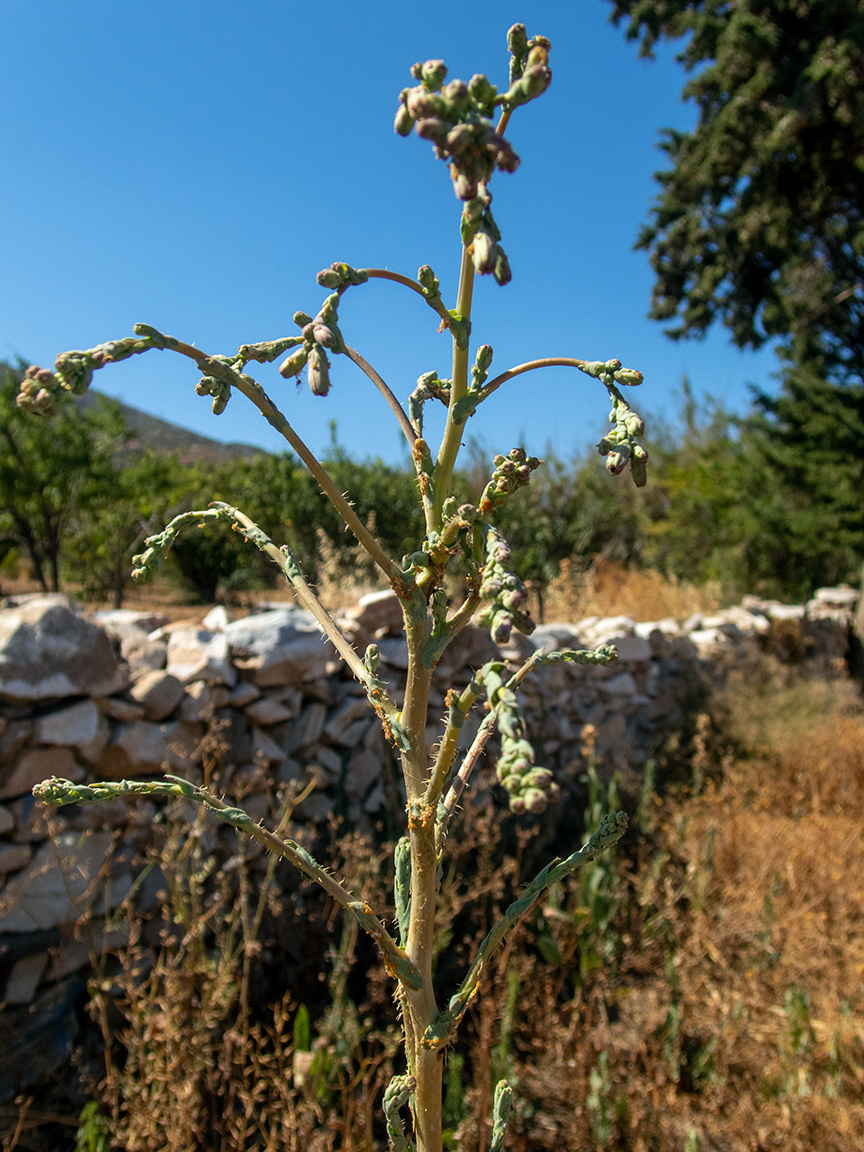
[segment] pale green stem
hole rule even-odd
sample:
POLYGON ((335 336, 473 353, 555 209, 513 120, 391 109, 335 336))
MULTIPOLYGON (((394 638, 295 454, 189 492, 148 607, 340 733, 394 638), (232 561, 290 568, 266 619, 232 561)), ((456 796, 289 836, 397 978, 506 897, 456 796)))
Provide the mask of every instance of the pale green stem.
POLYGON ((321 489, 337 510, 347 526, 389 580, 397 588, 401 587, 400 569, 358 517, 350 503, 337 487, 325 469, 258 383, 247 375, 236 371, 221 361, 213 358, 192 345, 172 338, 172 343, 166 347, 195 361, 202 371, 228 383, 252 401, 265 418, 287 441, 317 481, 321 489))
POLYGON ((373 937, 383 953, 385 967, 390 975, 399 980, 409 992, 421 988, 420 973, 365 902, 357 900, 352 893, 320 866, 302 846, 287 838, 283 839, 256 823, 244 810, 227 804, 204 788, 175 776, 167 776, 168 783, 135 781, 108 782, 84 785, 53 777, 36 786, 32 791, 35 797, 50 805, 81 804, 97 803, 114 798, 137 794, 188 798, 202 803, 221 819, 251 836, 269 850, 292 863, 299 871, 318 884, 346 911, 353 915, 363 929, 373 937))
POLYGON ((278 566, 292 586, 299 602, 312 613, 325 633, 358 680, 365 685, 368 680, 367 670, 361 658, 341 631, 335 621, 320 602, 303 576, 292 551, 287 546, 279 547, 247 516, 238 509, 223 502, 212 502, 211 507, 220 511, 225 518, 229 519, 246 538, 268 556, 278 566))
POLYGON ((447 1009, 440 1013, 423 1037, 420 1045, 439 1051, 450 1042, 470 1002, 477 990, 482 972, 491 954, 523 916, 533 908, 549 886, 557 882, 594 858, 598 852, 616 843, 626 831, 628 819, 623 811, 604 816, 597 830, 583 847, 562 861, 551 861, 528 885, 520 898, 512 903, 481 944, 474 961, 457 993, 452 997, 447 1009))
POLYGON ((412 449, 418 435, 401 405, 395 395, 383 379, 355 349, 345 345, 344 350, 345 355, 359 367, 375 385, 384 397, 397 419, 409 445, 412 449))
POLYGON ((556 366, 572 367, 583 370, 585 365, 591 362, 582 359, 562 357, 548 357, 538 359, 521 364, 502 373, 482 387, 479 394, 478 403, 487 397, 505 382, 521 374, 538 369, 556 366))
MULTIPOLYGON (((451 481, 465 426, 454 421, 454 408, 467 391, 469 370, 469 349, 460 348, 455 338, 453 344, 452 378, 447 418, 435 468, 435 491, 433 509, 433 519, 436 530, 440 530, 442 519, 442 507, 450 492, 451 481)), ((470 322, 475 271, 468 247, 463 243, 458 297, 455 311, 462 320, 470 322)))
POLYGON ((433 308, 442 319, 442 327, 449 327, 451 317, 443 302, 432 304, 426 295, 422 285, 415 280, 402 274, 385 269, 371 268, 366 268, 359 271, 364 271, 371 278, 386 279, 410 288, 422 296, 429 306, 433 308))

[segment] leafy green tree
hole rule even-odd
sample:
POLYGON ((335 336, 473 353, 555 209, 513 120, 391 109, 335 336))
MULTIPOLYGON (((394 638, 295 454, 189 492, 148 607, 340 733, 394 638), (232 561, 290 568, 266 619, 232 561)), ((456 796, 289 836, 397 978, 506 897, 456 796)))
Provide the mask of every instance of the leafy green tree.
POLYGON ((741 494, 761 513, 745 546, 750 559, 739 568, 796 595, 820 582, 853 577, 864 555, 864 521, 861 517, 864 355, 864 9, 859 0, 613 0, 612 21, 627 21, 627 37, 639 40, 646 56, 660 40, 684 41, 679 60, 691 75, 682 92, 699 110, 693 132, 665 131, 662 147, 672 167, 658 174, 661 193, 637 244, 649 251, 656 276, 650 315, 671 324, 671 337, 702 336, 715 321, 724 324, 738 347, 757 347, 770 339, 778 339, 784 364, 780 395, 757 394, 755 416, 742 428, 737 467, 748 461, 754 470, 741 494))
POLYGON ((71 400, 58 400, 56 418, 51 424, 22 411, 14 402, 22 376, 21 372, 3 364, 0 391, 0 540, 4 541, 4 551, 13 549, 29 562, 34 576, 44 590, 59 590, 62 557, 69 523, 83 508, 103 505, 116 477, 115 454, 125 437, 125 425, 117 406, 101 401, 82 414, 71 400))
POLYGON ((111 499, 104 501, 86 501, 70 518, 63 555, 63 571, 80 586, 85 597, 92 599, 110 598, 114 608, 121 608, 131 569, 132 556, 144 539, 167 516, 193 504, 198 491, 194 475, 173 455, 146 450, 142 452, 125 453, 116 459, 111 475, 111 499))
POLYGON ((650 252, 656 276, 652 315, 661 320, 679 320, 671 335, 702 335, 716 319, 725 323, 738 347, 758 346, 770 337, 790 338, 806 346, 819 345, 859 374, 864 354, 864 12, 858 0, 613 0, 613 21, 629 18, 627 36, 641 39, 641 53, 650 55, 658 39, 686 40, 678 59, 692 75, 682 94, 696 105, 700 116, 693 132, 665 131, 662 147, 672 166, 658 175, 662 192, 638 243, 650 252))

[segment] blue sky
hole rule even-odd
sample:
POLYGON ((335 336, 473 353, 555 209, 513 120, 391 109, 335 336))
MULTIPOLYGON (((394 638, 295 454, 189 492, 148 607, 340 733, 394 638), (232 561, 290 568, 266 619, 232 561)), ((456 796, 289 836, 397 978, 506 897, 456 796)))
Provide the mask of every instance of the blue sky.
MULTIPOLYGON (((507 83, 506 29, 517 19, 552 40, 553 85, 541 99, 515 113, 508 134, 523 163, 515 175, 497 173, 490 187, 514 278, 504 289, 484 277, 475 288, 474 336, 495 348, 494 372, 542 355, 618 358, 646 376, 632 403, 638 410, 674 417, 681 375, 737 411, 747 408, 749 380, 767 388, 777 367, 772 352, 738 353, 719 329, 700 342, 672 343, 647 316, 652 279, 646 256, 631 248, 656 192, 658 129, 691 126, 695 113, 679 101, 684 75, 668 48, 650 63, 608 21, 608 0, 479 0, 422 5, 336 0, 322 6, 273 0, 151 0, 145 5, 106 0, 36 0, 0 6, 0 35, 6 48, 0 83, 0 118, 7 172, 0 188, 0 355, 50 365, 58 352, 128 335, 134 322, 146 322, 212 353, 233 353, 239 344, 291 334, 294 310, 316 312, 325 294, 314 274, 334 260, 416 274, 419 264, 432 264, 452 307, 458 271, 460 209, 444 167, 425 141, 392 133, 397 98, 414 61, 442 57, 452 78, 484 72, 501 87, 507 83)), ((468 434, 495 452, 523 442, 530 452, 576 453, 601 434, 608 406, 602 387, 570 369, 525 374, 498 391, 468 424, 468 434)), ((404 400, 423 371, 449 375, 449 338, 436 332, 437 319, 412 292, 379 281, 348 291, 340 310, 342 332, 404 400)), ((218 419, 195 393, 196 368, 183 358, 155 351, 97 373, 95 388, 209 436, 279 449, 283 443, 239 395, 218 419)), ((331 394, 320 400, 282 380, 271 365, 254 373, 314 450, 325 448, 335 419, 340 442, 354 455, 402 459, 404 444, 381 399, 353 365, 336 357, 331 394)))

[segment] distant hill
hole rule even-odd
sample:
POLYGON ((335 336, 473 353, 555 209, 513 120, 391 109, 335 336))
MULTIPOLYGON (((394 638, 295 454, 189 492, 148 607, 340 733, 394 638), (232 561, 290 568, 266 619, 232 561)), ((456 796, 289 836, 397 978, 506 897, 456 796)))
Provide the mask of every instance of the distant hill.
MULTIPOLYGON (((266 454, 265 450, 254 446, 240 443, 223 443, 151 415, 119 401, 113 400, 118 404, 129 428, 133 433, 133 440, 128 447, 146 449, 165 454, 176 454, 182 462, 191 464, 202 461, 215 462, 222 460, 251 457, 266 454)), ((91 389, 76 399, 81 408, 90 407, 100 399, 113 399, 91 389)))

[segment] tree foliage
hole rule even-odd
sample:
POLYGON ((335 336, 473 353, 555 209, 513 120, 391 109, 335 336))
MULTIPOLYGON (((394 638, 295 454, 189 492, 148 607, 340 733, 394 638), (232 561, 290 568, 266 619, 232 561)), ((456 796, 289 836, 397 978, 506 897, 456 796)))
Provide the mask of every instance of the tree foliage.
POLYGON ((60 568, 65 537, 75 517, 89 508, 103 506, 116 478, 115 455, 125 435, 125 425, 116 407, 107 402, 96 404, 86 414, 79 411, 72 400, 62 404, 53 423, 33 419, 16 406, 15 400, 22 374, 7 365, 0 365, 3 379, 0 388, 0 539, 5 553, 14 551, 26 559, 43 590, 59 590, 60 568))
MULTIPOLYGON (((864 7, 859 0, 613 0, 613 22, 627 21, 627 33, 648 56, 660 40, 684 41, 678 59, 692 76, 682 94, 699 109, 693 132, 665 131, 662 147, 672 166, 657 175, 662 190, 637 244, 650 252, 655 275, 651 315, 672 324, 667 333, 676 338, 703 335, 714 322, 725 324, 738 347, 755 347, 776 338, 783 365, 779 394, 756 393, 754 411, 729 449, 748 482, 726 487, 759 516, 755 523, 742 506, 734 517, 740 533, 735 570, 738 575, 800 596, 815 584, 856 577, 864 554, 864 519, 860 494, 864 487, 864 45, 864 7)), ((710 514, 715 521, 728 501, 720 494, 710 514)))
POLYGON ((651 315, 662 320, 678 320, 670 335, 702 335, 715 320, 724 322, 739 347, 757 347, 769 337, 791 338, 796 362, 819 350, 860 376, 864 351, 864 10, 857 0, 613 0, 613 21, 628 19, 627 36, 641 40, 641 53, 650 55, 658 39, 686 40, 679 59, 692 76, 682 94, 698 108, 698 122, 693 132, 666 131, 662 146, 672 166, 657 176, 663 189, 638 245, 649 250, 656 276, 651 315))

